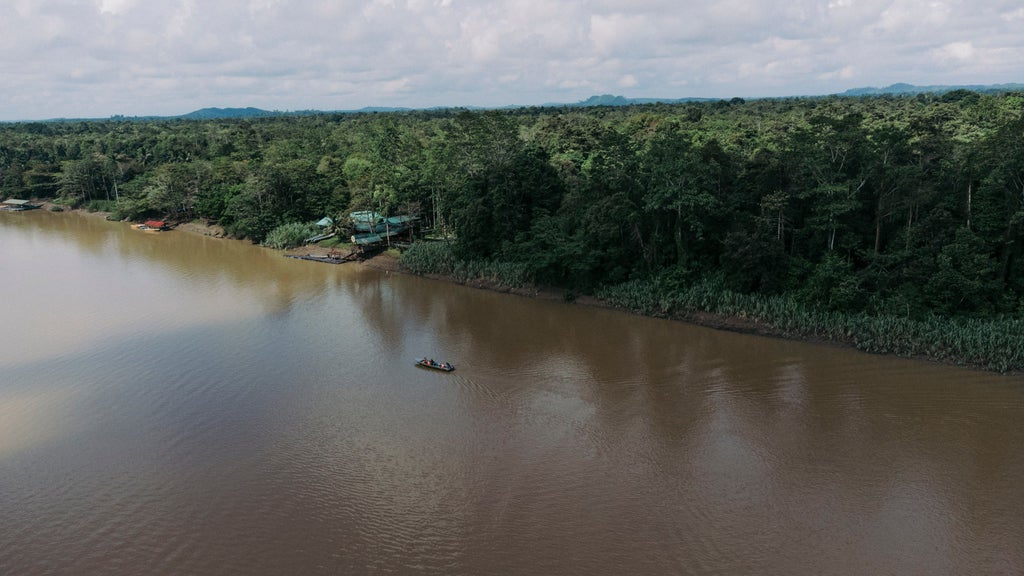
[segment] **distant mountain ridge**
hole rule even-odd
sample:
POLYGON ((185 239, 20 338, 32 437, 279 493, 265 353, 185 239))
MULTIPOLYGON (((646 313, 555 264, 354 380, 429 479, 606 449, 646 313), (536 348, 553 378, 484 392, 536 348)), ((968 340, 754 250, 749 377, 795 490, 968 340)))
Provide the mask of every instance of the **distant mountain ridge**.
MULTIPOLYGON (((314 110, 292 111, 270 111, 253 107, 237 108, 229 108, 207 107, 183 115, 158 117, 157 116, 133 117, 116 116, 117 119, 171 119, 196 120, 257 118, 290 115, 307 115, 331 113, 380 113, 413 111, 418 109, 402 107, 368 107, 352 110, 314 110)), ((626 106, 640 104, 697 102, 722 100, 718 98, 698 98, 694 97, 678 98, 629 98, 619 95, 604 94, 592 96, 586 100, 574 103, 545 103, 541 107, 585 107, 608 106, 626 106)), ((484 107, 450 106, 452 107, 436 107, 428 109, 489 109, 484 107)), ((514 109, 531 107, 524 105, 509 105, 492 109, 514 109)))
MULTIPOLYGON (((982 93, 995 93, 1015 91, 1024 91, 1024 83, 1014 83, 983 85, 938 85, 920 86, 904 83, 897 83, 883 88, 873 87, 863 87, 850 89, 832 96, 851 97, 892 95, 913 95, 929 93, 940 94, 961 90, 982 93)), ((605 94, 607 95, 592 96, 586 100, 573 104, 551 104, 547 106, 576 106, 580 107, 595 106, 625 106, 637 104, 698 102, 729 100, 731 98, 683 98, 667 99, 645 98, 629 98, 605 94)), ((802 96, 811 98, 822 96, 802 96)))
MULTIPOLYGON (((957 90, 965 90, 983 93, 990 93, 1012 91, 1024 91, 1024 84, 1018 83, 983 85, 942 85, 920 86, 904 83, 897 83, 884 88, 870 87, 862 87, 847 90, 832 96, 851 97, 891 95, 913 95, 925 93, 945 93, 957 90)), ((669 104, 693 102, 709 102, 727 100, 737 100, 735 98, 684 97, 680 98, 629 98, 621 95, 603 94, 593 96, 575 103, 545 103, 541 107, 570 107, 624 106, 661 103, 669 104)), ((234 118, 268 116, 288 114, 345 113, 393 112, 415 110, 412 108, 369 107, 357 110, 337 111, 271 112, 254 108, 208 108, 178 117, 187 119, 234 118)), ((523 105, 509 105, 493 109, 512 109, 530 107, 523 105)), ((478 107, 450 106, 452 107, 436 107, 431 109, 455 108, 482 109, 478 107)))
POLYGON ((851 97, 881 95, 913 95, 927 93, 945 93, 957 90, 963 90, 986 93, 1014 91, 1024 91, 1024 84, 1016 83, 985 85, 939 85, 919 86, 903 83, 898 83, 882 88, 871 87, 853 88, 837 95, 842 96, 847 96, 851 97))
MULTIPOLYGON (((179 116, 132 116, 115 115, 109 118, 115 120, 179 120, 247 119, 268 117, 325 114, 406 112, 416 110, 473 109, 513 109, 534 107, 530 105, 509 105, 499 107, 445 106, 426 108, 392 107, 365 107, 360 109, 340 110, 270 111, 253 107, 235 108, 207 107, 179 116)), ((940 94, 961 90, 983 93, 995 93, 1015 91, 1024 91, 1024 83, 1013 83, 982 85, 938 85, 920 86, 904 83, 898 83, 885 87, 860 87, 829 95, 818 95, 790 96, 790 98, 809 98, 830 96, 849 97, 863 97, 891 95, 906 96, 929 93, 940 94)), ((539 107, 558 107, 571 108, 575 107, 624 106, 661 103, 670 104, 693 102, 707 102, 743 99, 731 98, 685 97, 681 98, 630 98, 619 95, 604 94, 592 96, 576 103, 545 103, 539 107)), ((52 118, 47 122, 100 120, 99 118, 52 118)), ((764 99, 752 97, 747 99, 764 99)))
POLYGON ((707 101, 714 101, 723 100, 720 98, 699 98, 695 97, 673 98, 627 98, 623 96, 618 96, 606 94, 592 96, 586 100, 572 104, 553 104, 552 106, 587 107, 596 106, 625 106, 639 104, 670 103, 700 102, 707 101))
POLYGON ((222 119, 235 118, 248 118, 279 115, 282 113, 263 110, 254 107, 238 108, 225 108, 210 107, 197 110, 190 113, 175 117, 176 118, 194 120, 222 119))

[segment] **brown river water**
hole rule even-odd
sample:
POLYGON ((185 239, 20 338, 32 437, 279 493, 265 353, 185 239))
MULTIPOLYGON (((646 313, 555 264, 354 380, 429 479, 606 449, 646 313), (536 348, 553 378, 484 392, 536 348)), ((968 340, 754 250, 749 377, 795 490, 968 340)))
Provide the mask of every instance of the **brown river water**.
POLYGON ((300 574, 607 575, 715 574, 727 575, 1024 574, 1024 379, 834 348, 730 333, 605 310, 505 295, 349 264, 336 266, 295 260, 249 244, 183 232, 145 233, 94 216, 37 211, 0 215, 0 575, 275 575, 300 574), (424 355, 456 364, 452 374, 415 367, 412 361, 424 355))

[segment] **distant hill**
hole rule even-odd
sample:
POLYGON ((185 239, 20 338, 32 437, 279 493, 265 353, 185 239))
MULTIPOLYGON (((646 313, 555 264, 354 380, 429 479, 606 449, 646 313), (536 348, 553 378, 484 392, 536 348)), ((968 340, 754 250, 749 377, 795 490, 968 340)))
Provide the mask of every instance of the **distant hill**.
POLYGON ((211 107, 198 110, 176 117, 181 119, 200 120, 238 118, 249 118, 281 115, 279 112, 272 112, 252 107, 240 108, 222 108, 211 107))
MULTIPOLYGON (((296 116, 324 114, 371 113, 387 113, 423 110, 466 109, 472 110, 491 109, 505 110, 534 107, 525 105, 508 105, 499 107, 454 106, 446 107, 442 106, 422 109, 403 107, 366 107, 354 110, 327 110, 269 111, 253 107, 237 108, 226 108, 208 107, 178 116, 141 116, 129 117, 117 115, 108 118, 114 120, 130 120, 135 121, 184 119, 189 120, 237 119, 283 116, 296 116)), ((940 85, 920 86, 904 83, 898 83, 883 88, 873 87, 854 88, 834 95, 845 97, 856 97, 890 95, 913 95, 926 93, 941 94, 959 90, 983 93, 998 93, 1012 91, 1024 91, 1024 84, 1018 83, 983 85, 940 85)), ((624 106, 661 103, 670 104, 693 102, 710 102, 728 100, 730 98, 701 98, 693 97, 671 98, 629 98, 619 95, 604 94, 592 96, 576 103, 545 103, 539 107, 577 107, 624 106)), ((84 118, 53 118, 45 122, 82 121, 99 120, 84 118)), ((742 99, 732 98, 738 102, 742 99)))
POLYGON ((282 116, 300 116, 330 113, 375 113, 398 112, 412 110, 408 108, 386 107, 368 107, 356 110, 340 111, 305 110, 299 111, 269 111, 253 107, 239 108, 221 108, 211 107, 198 110, 179 116, 169 117, 174 119, 195 120, 226 119, 237 119, 282 116))
POLYGON ((616 96, 616 95, 605 94, 592 96, 586 100, 580 102, 574 105, 583 107, 592 106, 625 106, 634 102, 620 95, 616 96))
POLYGON ((606 106, 625 106, 641 104, 670 103, 677 103, 711 101, 722 100, 719 98, 697 98, 693 97, 677 98, 629 98, 619 95, 603 94, 605 95, 595 95, 585 100, 573 104, 558 103, 544 104, 548 107, 583 107, 606 106))
MULTIPOLYGON (((385 113, 414 111, 414 108, 392 107, 366 107, 354 110, 337 110, 269 111, 253 107, 239 108, 223 108, 209 107, 178 116, 163 117, 163 119, 201 120, 222 119, 238 119, 293 115, 303 115, 344 113, 385 113)), ((627 98, 623 96, 606 94, 592 96, 586 100, 575 103, 552 103, 542 105, 546 107, 581 107, 604 106, 624 106, 655 103, 674 103, 698 101, 713 101, 719 99, 711 98, 689 98, 669 99, 647 98, 627 98)), ((527 107, 517 105, 503 106, 499 109, 513 109, 527 107)), ((450 107, 462 109, 485 109, 480 107, 450 107)), ((447 107, 435 107, 430 110, 443 110, 447 107)), ((132 118, 135 119, 152 119, 158 117, 132 118)))
POLYGON ((1015 83, 1007 84, 981 85, 941 85, 919 86, 903 83, 898 83, 882 88, 870 87, 854 88, 841 93, 838 95, 851 97, 862 96, 887 95, 912 95, 926 93, 945 93, 957 90, 963 90, 986 93, 1024 90, 1024 84, 1015 83))

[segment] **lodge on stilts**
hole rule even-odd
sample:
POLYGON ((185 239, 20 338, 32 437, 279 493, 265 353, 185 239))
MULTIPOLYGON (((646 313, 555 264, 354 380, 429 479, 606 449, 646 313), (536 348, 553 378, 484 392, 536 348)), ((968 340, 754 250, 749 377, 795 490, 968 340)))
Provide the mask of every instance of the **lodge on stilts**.
MULTIPOLYGON (((349 226, 352 232, 349 239, 353 247, 345 254, 333 249, 325 255, 287 255, 292 258, 335 264, 346 262, 363 260, 381 251, 394 240, 408 235, 417 217, 408 215, 385 217, 374 211, 357 211, 349 214, 349 226)), ((316 223, 324 232, 304 240, 307 245, 337 236, 335 232, 328 232, 335 224, 331 218, 325 217, 316 223)))

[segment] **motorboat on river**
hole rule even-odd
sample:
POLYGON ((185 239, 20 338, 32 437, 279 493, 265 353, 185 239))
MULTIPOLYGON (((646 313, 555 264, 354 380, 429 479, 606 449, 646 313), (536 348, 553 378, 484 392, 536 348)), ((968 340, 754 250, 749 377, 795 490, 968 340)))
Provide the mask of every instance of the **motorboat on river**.
POLYGON ((443 371, 450 372, 455 369, 453 365, 447 362, 439 362, 424 357, 416 360, 416 364, 419 366, 443 371))

